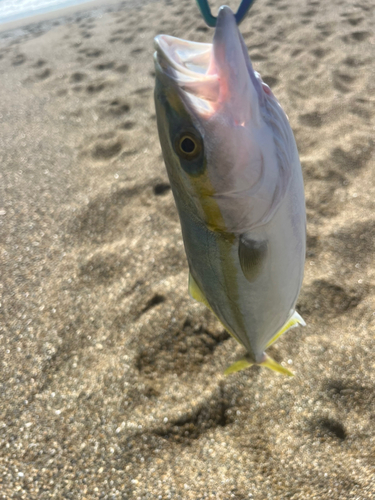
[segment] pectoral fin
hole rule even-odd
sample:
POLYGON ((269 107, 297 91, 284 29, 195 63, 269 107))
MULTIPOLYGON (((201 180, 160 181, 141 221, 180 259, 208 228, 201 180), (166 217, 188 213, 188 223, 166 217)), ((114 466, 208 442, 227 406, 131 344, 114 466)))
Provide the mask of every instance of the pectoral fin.
POLYGON ((249 282, 255 281, 262 269, 263 263, 267 253, 267 241, 263 240, 258 241, 254 239, 248 238, 244 235, 241 235, 239 241, 239 247, 238 252, 240 264, 243 272, 246 278, 249 282))

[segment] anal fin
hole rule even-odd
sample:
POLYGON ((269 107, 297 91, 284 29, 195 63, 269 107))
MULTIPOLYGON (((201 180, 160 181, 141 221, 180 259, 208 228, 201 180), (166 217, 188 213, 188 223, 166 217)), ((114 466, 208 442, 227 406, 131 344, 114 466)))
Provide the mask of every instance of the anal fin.
POLYGON ((297 311, 294 311, 293 315, 291 317, 277 333, 273 336, 271 340, 267 343, 266 348, 270 347, 281 335, 291 328, 298 326, 298 324, 303 325, 301 326, 306 326, 306 324, 302 317, 301 317, 297 311))
POLYGON ((212 309, 209 304, 206 298, 198 285, 195 280, 190 271, 189 272, 188 290, 191 297, 195 300, 205 305, 208 309, 212 311, 213 313, 223 326, 226 330, 236 341, 242 345, 240 341, 232 331, 228 327, 224 325, 220 319, 212 309))
POLYGON ((211 307, 210 307, 206 298, 203 294, 195 280, 191 274, 190 270, 189 272, 188 290, 190 295, 194 300, 195 300, 202 303, 203 304, 208 308, 211 310, 211 307))

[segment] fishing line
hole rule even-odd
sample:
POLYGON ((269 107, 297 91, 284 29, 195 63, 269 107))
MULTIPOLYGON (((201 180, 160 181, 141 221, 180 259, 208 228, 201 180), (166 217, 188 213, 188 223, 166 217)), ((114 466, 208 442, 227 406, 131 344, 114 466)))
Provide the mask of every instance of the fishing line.
MULTIPOLYGON (((217 17, 213 16, 207 0, 196 0, 197 4, 206 23, 210 27, 216 27, 217 17)), ((242 0, 242 1, 235 15, 237 25, 239 25, 254 2, 254 0, 242 0)))

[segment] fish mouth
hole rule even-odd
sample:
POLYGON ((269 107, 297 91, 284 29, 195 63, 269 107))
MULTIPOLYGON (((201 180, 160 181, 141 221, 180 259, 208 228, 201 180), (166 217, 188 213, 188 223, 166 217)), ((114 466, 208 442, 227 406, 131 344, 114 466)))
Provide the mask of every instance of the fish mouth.
POLYGON ((234 112, 244 115, 243 102, 254 102, 261 96, 260 83, 252 67, 246 46, 238 29, 233 12, 228 6, 223 6, 219 10, 215 32, 212 44, 192 42, 180 39, 167 35, 160 35, 155 38, 155 52, 154 57, 157 76, 176 89, 192 110, 207 117, 218 111, 222 104, 227 102, 234 112))
POLYGON ((210 71, 210 65, 212 68, 212 57, 213 45, 206 43, 200 43, 183 40, 169 35, 160 35, 155 38, 154 45, 156 50, 154 57, 156 72, 159 77, 165 80, 167 84, 172 85, 195 110, 205 114, 209 113, 213 111, 214 105, 218 101, 220 92, 218 75, 210 71))

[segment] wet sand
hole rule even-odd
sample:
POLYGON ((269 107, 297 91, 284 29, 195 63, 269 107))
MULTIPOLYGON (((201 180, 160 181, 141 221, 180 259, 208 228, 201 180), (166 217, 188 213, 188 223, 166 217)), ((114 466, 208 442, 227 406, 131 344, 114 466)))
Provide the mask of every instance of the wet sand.
POLYGON ((208 310, 188 297, 186 263, 179 224, 158 141, 153 100, 153 37, 161 32, 196 41, 211 41, 212 33, 203 22, 193 0, 145 3, 139 11, 126 1, 111 12, 75 14, 56 22, 31 24, 21 32, 0 35, 0 499, 231 499, 242 500, 373 499, 375 495, 375 277, 374 268, 375 228, 375 7, 372 0, 341 1, 258 0, 241 26, 254 65, 274 91, 290 119, 300 153, 305 182, 308 225, 308 244, 304 285, 297 305, 308 326, 289 331, 268 352, 296 373, 290 380, 258 366, 225 378, 222 371, 243 352, 208 310))

